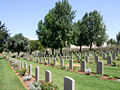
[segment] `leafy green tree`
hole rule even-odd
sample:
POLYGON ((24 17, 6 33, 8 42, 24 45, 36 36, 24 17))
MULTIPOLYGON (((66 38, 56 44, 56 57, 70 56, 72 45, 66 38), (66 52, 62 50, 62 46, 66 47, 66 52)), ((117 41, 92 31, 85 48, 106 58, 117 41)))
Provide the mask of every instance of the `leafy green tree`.
POLYGON ((4 49, 6 42, 9 37, 9 34, 6 26, 4 25, 6 24, 2 24, 0 20, 0 51, 1 53, 4 49))
POLYGON ((72 22, 73 24, 72 20, 74 19, 75 15, 75 11, 72 10, 72 6, 70 6, 69 2, 66 0, 62 0, 62 2, 60 1, 56 2, 55 7, 56 8, 51 9, 47 15, 45 16, 45 20, 44 22, 40 21, 38 25, 38 30, 36 31, 39 39, 44 46, 47 47, 51 48, 54 53, 54 49, 56 49, 60 48, 60 52, 62 55, 62 48, 66 46, 66 43, 69 44, 71 40, 72 34, 71 35, 72 31, 72 22), (46 41, 43 41, 44 40, 46 41))
POLYGON ((74 28, 75 26, 73 37, 74 35, 73 41, 74 39, 74 43, 76 46, 80 46, 80 53, 81 51, 81 47, 84 45, 88 45, 88 31, 87 27, 85 23, 83 23, 83 21, 78 20, 78 22, 76 23, 74 23, 74 28))
POLYGON ((39 40, 31 40, 29 41, 30 53, 36 50, 40 50, 39 51, 43 49, 43 47, 39 40))
POLYGON ((18 56, 21 51, 24 52, 28 51, 29 49, 29 40, 25 37, 22 35, 22 33, 18 34, 17 34, 14 36, 9 38, 7 44, 8 42, 8 49, 12 52, 17 52, 18 54, 18 56))
POLYGON ((116 36, 117 43, 119 44, 120 42, 120 31, 116 36))
POLYGON ((88 14, 86 13, 84 17, 85 18, 86 18, 84 21, 87 26, 86 30, 87 28, 88 30, 88 35, 89 39, 88 42, 89 40, 90 49, 91 51, 92 45, 93 43, 98 45, 99 46, 103 44, 106 40, 106 36, 107 38, 106 33, 106 26, 103 21, 103 18, 97 10, 92 11, 94 12, 89 12, 88 14), (99 43, 98 39, 101 39, 101 42, 99 43))
POLYGON ((107 41, 107 45, 115 45, 116 43, 116 41, 112 38, 107 41))

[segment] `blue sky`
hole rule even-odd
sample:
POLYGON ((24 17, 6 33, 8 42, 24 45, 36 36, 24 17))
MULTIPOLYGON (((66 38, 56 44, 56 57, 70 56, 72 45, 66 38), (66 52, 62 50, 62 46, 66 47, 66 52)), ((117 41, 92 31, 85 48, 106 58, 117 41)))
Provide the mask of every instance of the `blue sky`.
MULTIPOLYGON (((49 10, 55 6, 55 2, 59 1, 57 0, 0 0, 0 21, 1 21, 6 24, 6 25, 10 31, 11 35, 12 36, 18 33, 23 33, 23 35, 31 39, 37 39, 37 35, 36 35, 35 31, 37 28, 38 21, 42 19, 43 20, 45 15, 49 12, 49 10)), ((85 13, 88 12, 95 10, 98 10, 101 14, 103 17, 103 19, 107 27, 107 33, 110 39, 111 38, 116 38, 116 34, 120 31, 120 0, 69 0, 70 4, 71 6, 72 4, 72 9, 78 11, 76 12, 76 16, 74 20, 74 21, 78 21, 77 20, 82 18, 85 13)))

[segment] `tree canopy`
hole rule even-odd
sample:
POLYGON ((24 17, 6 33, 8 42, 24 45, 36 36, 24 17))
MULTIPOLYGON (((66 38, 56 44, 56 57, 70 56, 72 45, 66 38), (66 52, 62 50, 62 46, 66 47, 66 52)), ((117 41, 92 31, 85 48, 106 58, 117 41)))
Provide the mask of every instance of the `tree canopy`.
POLYGON ((6 24, 2 24, 1 20, 0 22, 0 51, 1 53, 4 49, 6 42, 9 37, 9 34, 6 26, 4 25, 6 24))
POLYGON ((120 31, 116 36, 117 43, 119 44, 120 42, 120 31))
POLYGON ((12 52, 18 52, 18 56, 21 51, 24 52, 28 51, 29 49, 29 45, 28 47, 29 43, 29 40, 25 37, 22 35, 22 33, 18 34, 17 34, 14 36, 9 38, 7 44, 8 42, 8 49, 12 52))
POLYGON ((69 3, 67 0, 64 0, 56 2, 55 7, 51 9, 47 15, 45 17, 44 21, 40 20, 40 23, 39 21, 37 32, 36 30, 39 39, 44 46, 52 49, 54 55, 54 49, 56 49, 60 48, 61 53, 62 55, 62 48, 66 46, 66 43, 70 43, 70 41, 72 36, 71 32, 72 34, 72 26, 73 20, 75 16, 75 11, 72 10, 72 5, 71 7, 69 3))
POLYGON ((39 40, 30 40, 29 42, 30 52, 32 52, 36 50, 40 50, 39 51, 43 49, 43 47, 39 40))

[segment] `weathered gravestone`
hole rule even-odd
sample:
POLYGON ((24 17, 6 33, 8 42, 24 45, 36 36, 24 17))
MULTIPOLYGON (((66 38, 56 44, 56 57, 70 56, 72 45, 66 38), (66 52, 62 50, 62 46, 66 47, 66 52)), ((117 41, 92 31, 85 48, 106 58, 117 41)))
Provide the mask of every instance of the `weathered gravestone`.
POLYGON ((95 56, 95 63, 98 63, 99 59, 99 57, 97 56, 95 56))
POLYGON ((52 81, 51 78, 51 72, 48 70, 46 70, 45 73, 45 82, 51 82, 52 81))
POLYGON ((71 60, 73 59, 69 60, 69 69, 73 70, 73 60, 71 60))
POLYGON ((97 65, 97 72, 96 70, 97 74, 102 74, 103 76, 104 72, 104 69, 103 62, 98 62, 97 65))
POLYGON ((32 66, 33 65, 29 64, 29 75, 33 76, 32 75, 32 66))
POLYGON ((75 90, 75 80, 70 77, 66 76, 64 78, 64 90, 75 90))
POLYGON ((112 60, 115 60, 116 59, 115 54, 114 52, 112 55, 112 60))
POLYGON ((48 66, 50 63, 50 59, 48 57, 48 66))
POLYGON ((89 57, 87 55, 85 58, 86 63, 88 63, 88 61, 89 57))
POLYGON ((56 57, 54 60, 54 66, 56 66, 56 57))
POLYGON ((60 59, 60 65, 61 67, 64 66, 64 61, 61 57, 60 59))
POLYGON ((39 67, 35 67, 35 80, 38 81, 39 81, 39 67))
POLYGON ((107 60, 107 64, 111 65, 112 61, 112 60, 111 56, 108 56, 107 60))
POLYGON ((81 72, 85 72, 86 68, 86 61, 81 61, 81 72))
POLYGON ((24 66, 25 69, 27 69, 27 63, 25 63, 24 66))

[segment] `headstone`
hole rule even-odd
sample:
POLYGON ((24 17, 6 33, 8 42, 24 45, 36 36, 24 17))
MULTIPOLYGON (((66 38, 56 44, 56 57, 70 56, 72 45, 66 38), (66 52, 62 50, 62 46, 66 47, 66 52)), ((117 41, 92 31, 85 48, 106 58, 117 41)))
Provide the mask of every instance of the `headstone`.
POLYGON ((75 80, 70 77, 66 76, 64 78, 64 90, 75 90, 75 80))
POLYGON ((40 64, 42 62, 42 58, 40 56, 40 64))
POLYGON ((107 58, 105 56, 105 52, 103 55, 103 59, 107 58))
POLYGON ((85 58, 87 64, 88 62, 89 57, 87 56, 85 58))
POLYGON ((21 69, 22 71, 24 67, 23 66, 23 62, 21 62, 21 69))
POLYGON ((60 65, 61 67, 64 66, 64 61, 61 57, 60 61, 60 65))
POLYGON ((54 66, 56 66, 56 57, 54 60, 54 66))
POLYGON ((73 59, 69 60, 69 69, 73 70, 73 60, 71 60, 73 59))
POLYGON ((25 69, 27 69, 27 63, 25 63, 24 66, 25 69))
POLYGON ((35 67, 35 80, 38 81, 39 81, 39 67, 35 67))
POLYGON ((36 63, 38 63, 38 57, 36 57, 36 63))
POLYGON ((33 76, 32 75, 32 66, 33 65, 29 64, 29 75, 33 76))
POLYGON ((65 54, 65 61, 67 61, 67 56, 65 54))
POLYGON ((86 68, 86 61, 81 61, 81 72, 85 72, 86 68))
POLYGON ((48 66, 50 63, 50 59, 48 57, 48 66))
POLYGON ((98 63, 99 59, 99 57, 97 56, 95 56, 95 63, 98 63))
POLYGON ((51 72, 48 70, 46 70, 45 73, 45 82, 51 82, 51 72))
POLYGON ((73 61, 73 54, 72 52, 70 60, 71 58, 73 61))
POLYGON ((103 62, 98 62, 97 65, 97 74, 102 74, 103 76, 104 70, 103 62))
POLYGON ((46 60, 45 56, 44 59, 44 65, 46 61, 46 60))
POLYGON ((78 63, 80 60, 80 56, 77 56, 78 63))
POLYGON ((113 53, 112 56, 112 60, 113 60, 117 59, 115 57, 115 53, 113 53))
POLYGON ((108 56, 107 60, 107 64, 110 64, 111 66, 112 60, 111 56, 108 56))
POLYGON ((20 70, 20 62, 18 62, 18 70, 20 70))

